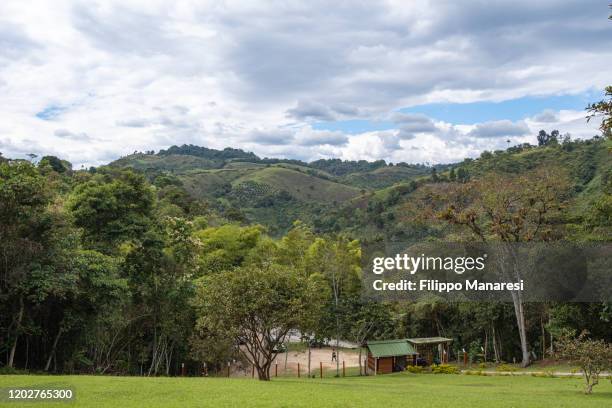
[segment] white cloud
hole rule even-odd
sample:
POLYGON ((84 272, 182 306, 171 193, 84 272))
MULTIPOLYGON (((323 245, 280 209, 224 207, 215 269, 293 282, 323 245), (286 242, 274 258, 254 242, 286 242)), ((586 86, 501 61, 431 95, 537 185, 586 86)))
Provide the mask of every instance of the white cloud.
POLYGON ((507 120, 501 120, 497 121, 493 121, 477 124, 467 135, 478 138, 506 138, 516 136, 523 136, 529 133, 529 129, 527 125, 524 121, 514 122, 507 120))
POLYGON ((65 129, 57 129, 54 133, 55 136, 62 139, 70 139, 76 141, 89 141, 91 140, 87 134, 83 132, 79 133, 75 133, 67 130, 65 129))
POLYGON ((347 144, 349 140, 348 136, 342 132, 336 131, 313 130, 309 128, 304 128, 297 136, 297 140, 300 145, 307 146, 317 146, 321 145, 342 146, 347 144))
MULTIPOLYGON (((402 107, 431 102, 497 101, 525 96, 570 93, 602 88, 610 81, 606 68, 612 60, 606 4, 593 1, 537 1, 517 0, 482 6, 446 1, 335 3, 317 1, 276 4, 229 2, 112 1, 94 2, 59 0, 53 3, 10 0, 0 3, 0 147, 6 157, 30 152, 55 154, 79 164, 96 165, 136 150, 160 149, 172 144, 192 143, 217 148, 231 146, 254 150, 259 155, 316 158, 328 156, 434 162, 454 160, 505 144, 499 124, 481 124, 469 128, 437 122, 422 116, 404 117, 393 131, 352 134, 316 131, 308 126, 313 121, 345 119, 379 119, 402 107), (283 138, 275 129, 295 134, 283 138)), ((585 125, 583 113, 561 111, 529 118, 504 129, 515 140, 529 139, 539 126, 558 127, 560 131, 584 136, 597 126, 585 125)))
POLYGON ((546 109, 533 117, 532 119, 534 122, 545 123, 553 123, 559 121, 559 117, 558 114, 551 109, 546 109))
POLYGON ((250 141, 257 144, 266 145, 286 145, 291 143, 294 139, 294 133, 289 130, 273 129, 271 130, 255 130, 250 133, 250 141))

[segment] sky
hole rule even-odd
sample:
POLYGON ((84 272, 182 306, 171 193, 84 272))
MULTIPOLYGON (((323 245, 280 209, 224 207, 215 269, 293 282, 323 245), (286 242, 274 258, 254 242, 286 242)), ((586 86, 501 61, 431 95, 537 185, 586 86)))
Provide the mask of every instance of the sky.
POLYGON ((607 2, 599 0, 423 1, 284 1, 280 2, 210 1, 5 1, 0 2, 0 151, 6 157, 52 154, 71 161, 75 167, 100 165, 136 151, 157 150, 173 145, 192 144, 214 148, 234 147, 252 151, 262 157, 282 157, 309 160, 336 157, 349 160, 378 160, 415 163, 448 163, 523 142, 535 143, 538 129, 557 130, 583 140, 598 134, 598 123, 586 123, 584 106, 601 98, 603 88, 610 83, 612 60, 612 23, 607 2))

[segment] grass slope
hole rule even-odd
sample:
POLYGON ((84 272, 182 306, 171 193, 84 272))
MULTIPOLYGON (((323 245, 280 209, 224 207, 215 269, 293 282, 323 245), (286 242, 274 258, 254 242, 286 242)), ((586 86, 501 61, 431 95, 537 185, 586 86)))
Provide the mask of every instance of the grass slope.
MULTIPOLYGON (((569 407, 573 408, 610 406, 612 402, 612 386, 609 381, 603 381, 596 387, 593 395, 582 395, 582 379, 515 377, 496 377, 453 375, 425 375, 395 374, 372 377, 358 377, 315 379, 279 378, 266 383, 250 379, 198 378, 156 378, 89 376, 0 376, 0 387, 71 387, 75 390, 77 407, 242 407, 432 407, 476 407, 569 407)), ((0 405, 26 407, 62 406, 62 403, 20 402, 0 405)))
POLYGON ((218 168, 222 166, 224 162, 217 160, 217 161, 199 157, 186 155, 171 155, 163 156, 140 154, 133 154, 117 160, 111 163, 110 166, 115 167, 130 167, 135 169, 144 171, 152 169, 163 171, 169 171, 178 173, 192 169, 203 169, 218 168))
POLYGON ((417 177, 430 174, 431 169, 427 168, 406 167, 400 166, 396 166, 392 167, 383 167, 370 172, 354 173, 339 178, 342 183, 369 189, 376 189, 388 187, 400 182, 405 182, 417 178, 417 177))
POLYGON ((313 201, 326 203, 343 202, 351 199, 360 194, 360 190, 357 188, 330 181, 294 170, 282 167, 270 167, 248 174, 233 181, 233 185, 248 181, 252 181, 263 184, 266 184, 277 190, 284 190, 288 192, 297 199, 303 201, 313 201))

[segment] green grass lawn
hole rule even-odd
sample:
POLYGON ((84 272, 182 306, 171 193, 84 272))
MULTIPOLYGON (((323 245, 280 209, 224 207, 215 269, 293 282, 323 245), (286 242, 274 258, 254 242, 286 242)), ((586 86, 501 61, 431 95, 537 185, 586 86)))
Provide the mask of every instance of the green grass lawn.
MULTIPOLYGON (((82 407, 322 407, 458 407, 601 407, 612 406, 612 385, 608 379, 596 387, 593 395, 582 395, 582 381, 577 379, 518 377, 496 377, 453 375, 414 375, 405 373, 372 377, 357 377, 318 379, 277 378, 270 382, 262 382, 250 379, 198 378, 161 378, 82 376, 0 376, 0 387, 52 387, 71 386, 76 392, 76 403, 67 405, 82 407)), ((14 407, 26 407, 61 406, 68 403, 35 403, 9 402, 0 405, 14 407)))

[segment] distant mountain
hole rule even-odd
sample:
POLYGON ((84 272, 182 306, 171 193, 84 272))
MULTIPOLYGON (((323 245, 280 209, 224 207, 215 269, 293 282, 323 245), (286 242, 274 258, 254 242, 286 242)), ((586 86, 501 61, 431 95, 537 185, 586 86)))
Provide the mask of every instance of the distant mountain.
POLYGON ((152 183, 164 188, 169 177, 194 199, 206 201, 223 212, 230 208, 238 209, 251 221, 261 223, 280 233, 290 227, 295 218, 313 220, 320 214, 350 203, 377 190, 426 176, 431 172, 431 168, 423 165, 388 164, 384 161, 345 161, 338 159, 322 159, 310 163, 289 159, 261 158, 253 153, 239 149, 227 148, 220 150, 191 145, 171 147, 157 152, 135 153, 112 162, 109 167, 133 168, 143 172, 152 183))
POLYGON ((174 146, 156 153, 136 153, 111 163, 110 167, 133 168, 143 172, 167 197, 177 193, 163 191, 178 188, 194 200, 205 202, 221 214, 230 214, 267 226, 273 235, 283 234, 296 219, 311 223, 320 231, 347 231, 354 235, 373 239, 377 236, 395 237, 403 240, 410 234, 401 221, 402 205, 421 184, 435 182, 457 182, 492 172, 521 174, 542 166, 565 166, 575 185, 574 200, 577 214, 595 203, 612 179, 612 163, 605 139, 593 139, 539 147, 528 145, 515 146, 503 151, 485 152, 477 159, 466 159, 460 163, 431 167, 423 165, 389 164, 383 161, 343 161, 339 159, 324 159, 308 163, 297 160, 268 158, 261 158, 253 153, 231 148, 220 150, 190 145, 174 146))

